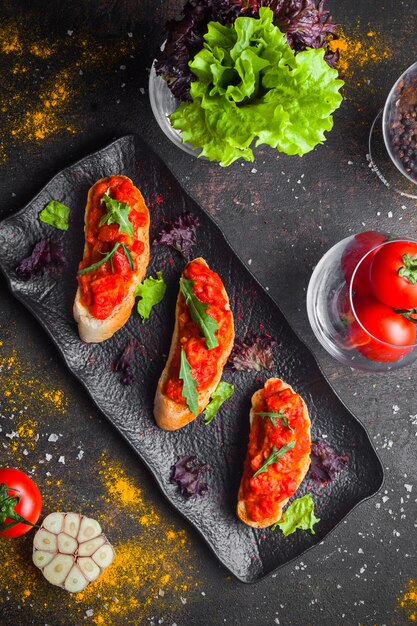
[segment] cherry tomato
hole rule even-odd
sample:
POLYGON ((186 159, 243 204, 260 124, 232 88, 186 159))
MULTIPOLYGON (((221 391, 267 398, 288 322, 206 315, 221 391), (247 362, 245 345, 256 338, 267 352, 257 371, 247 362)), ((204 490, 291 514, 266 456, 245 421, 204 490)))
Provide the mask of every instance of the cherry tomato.
POLYGON ((370 271, 370 280, 372 289, 376 297, 385 304, 394 308, 409 309, 417 307, 417 243, 392 241, 377 250, 371 264, 370 271))
MULTIPOLYGON (((346 282, 349 288, 352 278, 352 276, 356 267, 363 257, 370 251, 386 241, 386 236, 375 231, 367 231, 356 235, 354 239, 350 242, 343 253, 341 263, 346 282)), ((372 293, 369 278, 369 269, 374 253, 371 253, 360 265, 355 275, 355 279, 353 287, 355 292, 361 295, 367 295, 372 293)))
MULTIPOLYGON (((37 486, 27 475, 18 469, 10 468, 0 468, 0 485, 6 485, 5 493, 10 497, 20 500, 13 507, 13 511, 33 524, 37 522, 41 513, 42 503, 41 495, 37 486)), ((0 531, 0 536, 12 538, 20 536, 31 530, 32 526, 24 523, 19 522, 10 528, 0 531)), ((3 523, 7 524, 14 521, 13 519, 6 517, 3 523)), ((0 498, 0 516, 5 503, 0 498)))
POLYGON ((352 344, 360 352, 369 359, 378 361, 393 362, 398 360, 413 350, 413 345, 416 340, 416 325, 373 297, 355 297, 354 299, 354 307, 358 319, 369 334, 367 334, 356 320, 350 323, 348 334, 352 344))

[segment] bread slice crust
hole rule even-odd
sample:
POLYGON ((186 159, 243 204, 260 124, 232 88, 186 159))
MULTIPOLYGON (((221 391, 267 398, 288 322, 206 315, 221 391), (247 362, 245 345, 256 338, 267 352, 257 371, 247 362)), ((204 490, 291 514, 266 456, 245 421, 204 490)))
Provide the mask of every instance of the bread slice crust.
MULTIPOLYGON (((137 269, 133 274, 127 291, 122 300, 115 308, 111 315, 103 320, 97 319, 81 301, 81 291, 78 287, 73 307, 73 314, 78 326, 79 335, 82 341, 89 343, 99 343, 109 338, 127 322, 135 302, 134 292, 137 286, 145 277, 150 255, 149 232, 149 212, 139 188, 134 188, 143 202, 143 206, 146 210, 148 219, 145 225, 137 229, 136 238, 144 243, 144 250, 137 260, 137 269)), ((100 179, 89 190, 86 203, 84 232, 86 239, 89 214, 95 189, 98 185, 110 181, 113 176, 100 179)), ((114 175, 118 178, 132 182, 129 177, 122 175, 114 175)), ((88 244, 85 240, 83 258, 88 250, 88 244)))
MULTIPOLYGON (((280 502, 276 514, 272 517, 255 521, 249 516, 244 498, 243 481, 243 475, 238 494, 237 511, 237 515, 242 522, 254 528, 265 528, 274 524, 280 520, 283 514, 283 510, 287 504, 291 496, 280 502)), ((262 399, 264 390, 268 383, 274 383, 278 381, 282 382, 282 390, 288 389, 293 393, 295 393, 291 386, 280 379, 276 378, 272 378, 265 382, 265 387, 254 393, 252 397, 252 404, 250 412, 250 422, 251 428, 255 417, 255 412, 254 407, 257 406, 262 399)), ((294 492, 296 491, 306 475, 310 465, 310 453, 307 453, 298 463, 296 468, 300 470, 300 474, 294 492)), ((308 409, 302 397, 299 396, 302 402, 303 408, 303 417, 306 423, 306 429, 311 442, 311 437, 310 430, 311 424, 308 409)))
MULTIPOLYGON (((181 292, 179 291, 176 305, 175 322, 171 345, 167 361, 158 383, 155 396, 154 409, 154 416, 157 424, 161 429, 171 431, 181 428, 194 420, 197 417, 191 412, 186 404, 177 403, 166 395, 164 392, 165 385, 169 377, 170 366, 174 357, 177 345, 179 341, 179 329, 178 318, 180 311, 180 304, 181 292)), ((230 317, 230 324, 225 335, 222 352, 216 366, 216 373, 212 382, 208 388, 198 392, 198 415, 202 412, 207 405, 212 394, 220 381, 224 367, 232 350, 234 341, 234 329, 233 314, 230 317)), ((223 285, 222 294, 226 301, 225 309, 230 310, 230 305, 227 293, 223 285)), ((207 263, 203 258, 199 257, 189 263, 200 263, 207 267, 207 263)))

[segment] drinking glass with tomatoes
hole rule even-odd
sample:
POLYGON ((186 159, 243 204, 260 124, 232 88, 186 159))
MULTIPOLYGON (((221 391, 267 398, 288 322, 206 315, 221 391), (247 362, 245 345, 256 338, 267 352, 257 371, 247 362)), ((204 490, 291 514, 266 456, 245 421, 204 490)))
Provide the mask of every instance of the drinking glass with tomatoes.
POLYGON ((398 239, 385 233, 367 231, 347 238, 337 244, 322 257, 315 269, 310 281, 307 296, 307 307, 310 323, 316 336, 329 353, 343 363, 356 368, 372 371, 385 371, 408 365, 417 357, 417 242, 398 239))

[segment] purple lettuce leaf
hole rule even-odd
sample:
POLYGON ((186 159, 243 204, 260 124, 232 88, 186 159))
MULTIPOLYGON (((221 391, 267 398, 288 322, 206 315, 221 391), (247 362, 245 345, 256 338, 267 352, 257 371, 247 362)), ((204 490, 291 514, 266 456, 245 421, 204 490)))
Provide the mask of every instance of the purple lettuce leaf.
POLYGON ((179 457, 177 461, 172 467, 172 471, 170 479, 171 483, 177 484, 180 490, 181 494, 188 498, 195 497, 199 495, 204 495, 208 489, 208 484, 200 482, 200 476, 210 467, 208 464, 191 466, 190 464, 196 460, 196 457, 192 455, 186 455, 182 457, 179 457))
POLYGON ((330 40, 338 38, 338 25, 332 23, 330 11, 324 8, 324 0, 320 0, 316 6, 316 0, 189 0, 184 7, 182 17, 178 20, 171 20, 166 25, 166 47, 156 55, 155 69, 157 74, 163 76, 175 97, 182 101, 190 101, 190 85, 192 74, 188 64, 202 48, 209 21, 215 21, 225 25, 232 24, 238 16, 259 17, 259 9, 263 6, 269 7, 274 13, 274 23, 286 35, 288 43, 295 52, 300 52, 308 47, 325 49, 325 60, 333 68, 339 59, 339 53, 332 51, 329 47, 330 40))
POLYGON ((127 344, 120 356, 118 357, 113 366, 113 371, 122 373, 121 380, 122 385, 131 385, 133 382, 133 373, 134 357, 135 351, 138 346, 137 342, 131 339, 127 344))
POLYGON ((278 342, 268 335, 257 336, 252 334, 243 339, 236 339, 228 361, 228 364, 233 371, 261 371, 262 369, 271 370, 273 363, 273 348, 278 345, 278 342))
POLYGON ((47 269, 54 271, 58 271, 62 268, 66 261, 61 243, 50 239, 44 239, 36 243, 30 255, 20 261, 15 270, 16 274, 22 279, 27 280, 47 269))
POLYGON ((344 452, 337 454, 332 448, 322 441, 316 440, 312 442, 311 453, 311 463, 309 471, 309 476, 314 480, 323 484, 334 481, 336 477, 345 467, 349 461, 349 456, 344 452))
POLYGON ((200 223, 198 217, 191 213, 185 213, 177 217, 177 218, 169 229, 163 231, 159 234, 159 238, 155 239, 153 243, 156 244, 162 244, 170 246, 182 253, 185 258, 191 258, 192 249, 196 242, 196 234, 200 223))

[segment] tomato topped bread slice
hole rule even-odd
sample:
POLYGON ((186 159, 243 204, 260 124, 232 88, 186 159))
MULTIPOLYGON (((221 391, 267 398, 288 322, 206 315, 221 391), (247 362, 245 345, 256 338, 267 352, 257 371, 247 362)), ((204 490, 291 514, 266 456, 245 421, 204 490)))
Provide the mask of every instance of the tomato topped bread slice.
POLYGON ((252 397, 252 407, 250 413, 251 428, 246 459, 238 496, 237 515, 245 524, 257 528, 268 527, 281 519, 283 509, 304 478, 310 465, 310 455, 311 443, 309 414, 305 402, 288 384, 277 378, 271 378, 265 384, 264 388, 256 392, 252 397))
POLYGON ((128 177, 119 175, 100 179, 89 189, 85 214, 85 243, 83 259, 79 264, 78 277, 78 288, 73 309, 74 317, 78 324, 80 338, 87 342, 100 342, 110 337, 125 324, 130 315, 135 300, 134 295, 135 288, 144 278, 149 260, 149 212, 141 193, 128 177))
POLYGON ((182 274, 176 308, 175 325, 168 360, 159 380, 155 398, 154 415, 159 427, 166 430, 176 430, 191 422, 207 405, 221 378, 223 370, 233 346, 234 338, 234 324, 227 294, 219 275, 211 270, 204 259, 199 258, 189 261, 182 274))

